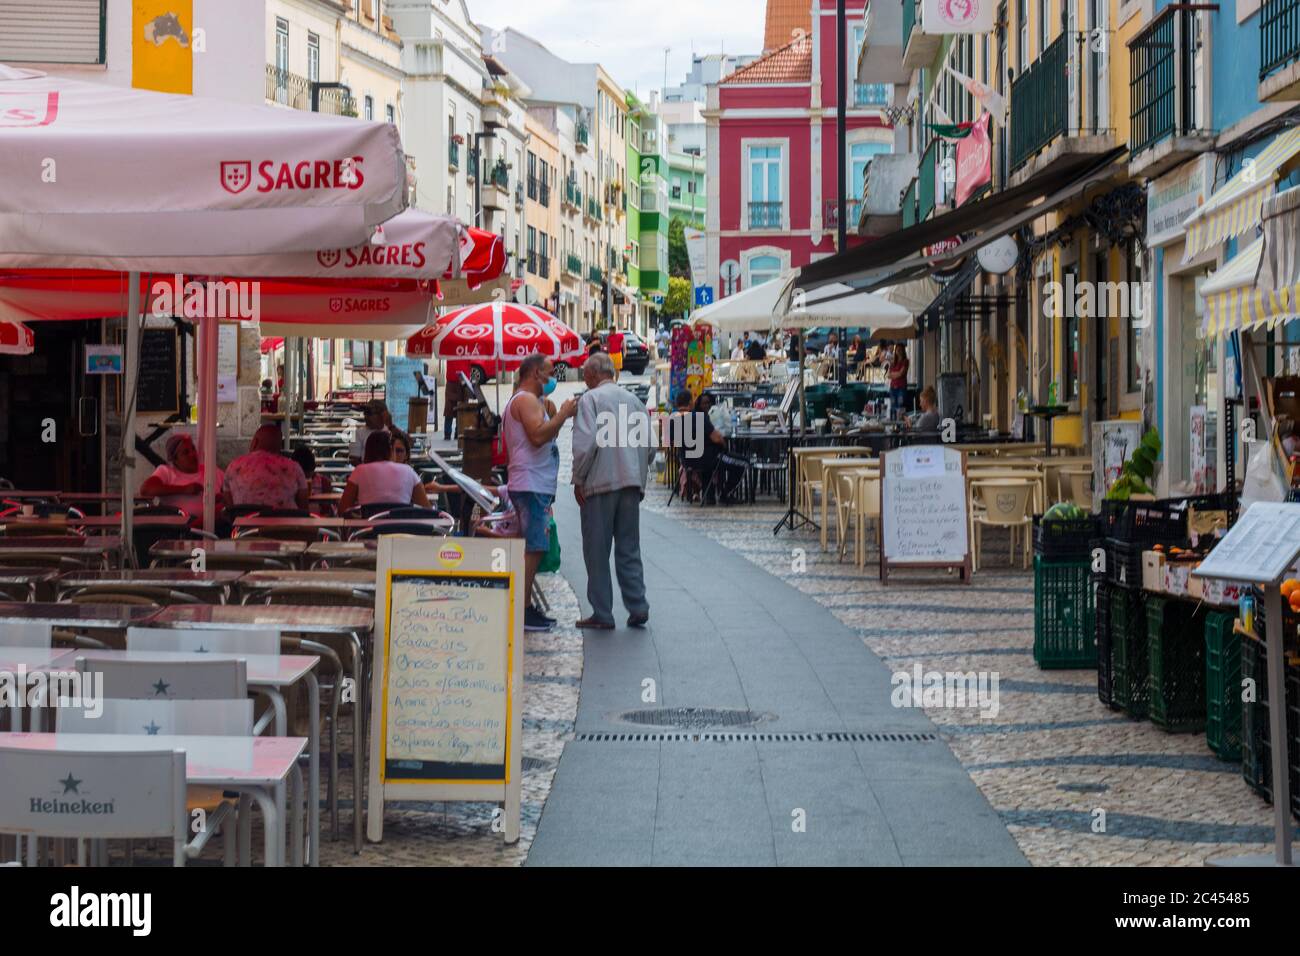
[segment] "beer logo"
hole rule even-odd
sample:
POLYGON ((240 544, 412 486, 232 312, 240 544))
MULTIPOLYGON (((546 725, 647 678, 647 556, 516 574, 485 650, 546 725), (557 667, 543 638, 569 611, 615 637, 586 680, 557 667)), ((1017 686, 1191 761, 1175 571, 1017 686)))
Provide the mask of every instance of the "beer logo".
POLYGON ((330 312, 338 313, 343 310, 343 299, 340 297, 332 297, 329 302, 330 312))
POLYGON ((221 174, 221 184, 224 189, 232 194, 239 194, 251 183, 251 161, 223 161, 220 166, 221 174))
POLYGON ((336 249, 334 250, 320 250, 315 254, 321 266, 328 269, 333 267, 338 264, 341 259, 341 251, 336 249))

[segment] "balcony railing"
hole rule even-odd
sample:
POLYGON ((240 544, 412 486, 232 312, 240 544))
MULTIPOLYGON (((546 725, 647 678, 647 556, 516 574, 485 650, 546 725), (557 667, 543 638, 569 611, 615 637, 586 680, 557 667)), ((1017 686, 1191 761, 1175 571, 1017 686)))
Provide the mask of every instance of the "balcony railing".
POLYGON ((891 97, 891 85, 884 83, 854 83, 853 102, 854 107, 889 106, 891 97))
POLYGON ((916 195, 917 203, 917 222, 924 222, 934 211, 938 186, 938 177, 942 175, 942 140, 937 137, 932 139, 923 154, 918 167, 916 195))
POLYGON ((532 272, 541 278, 548 279, 550 274, 550 257, 546 255, 538 255, 536 258, 536 267, 529 266, 532 272))
POLYGON ((911 34, 919 19, 919 0, 903 0, 902 19, 902 45, 905 50, 911 34))
POLYGON ((602 283, 604 278, 603 271, 598 267, 593 265, 589 266, 587 275, 588 281, 598 285, 602 283))
POLYGON ((1260 12, 1260 80, 1300 58, 1300 0, 1263 0, 1260 12))
POLYGON ((453 171, 459 169, 460 161, 460 145, 453 140, 449 142, 448 158, 449 166, 453 171))
POLYGON ((1136 155, 1166 138, 1202 131, 1204 123, 1198 107, 1198 75, 1197 62, 1201 54, 1201 42, 1196 11, 1183 8, 1167 8, 1129 42, 1130 76, 1131 155, 1136 155))
POLYGON ((527 195, 528 199, 536 201, 538 198, 538 193, 539 181, 535 175, 529 174, 526 179, 527 187, 527 195))
MULTIPOLYGON (((268 101, 306 111, 311 111, 311 82, 305 77, 278 68, 272 64, 266 64, 265 97, 268 101)), ((333 87, 319 90, 317 98, 319 112, 335 115, 356 116, 355 102, 344 89, 333 87)))
POLYGON ((767 229, 780 228, 782 224, 783 212, 783 202, 748 202, 748 224, 750 229, 767 229))
POLYGON ((918 222, 917 209, 917 180, 913 179, 909 184, 903 196, 901 208, 902 224, 904 228, 914 225, 918 222))
POLYGON ((487 170, 486 181, 487 184, 503 190, 508 190, 509 186, 509 175, 508 168, 503 164, 498 164, 487 170))
POLYGON ((567 181, 565 185, 564 200, 567 204, 575 209, 581 210, 582 205, 582 195, 581 190, 577 188, 576 183, 572 181, 567 181))
POLYGON ((589 197, 586 206, 586 213, 589 218, 599 221, 603 221, 603 213, 601 203, 593 197, 589 197))
POLYGON ((581 122, 576 125, 575 134, 575 145, 585 150, 589 144, 589 129, 587 124, 581 122))
POLYGON ((515 205, 516 209, 521 210, 525 207, 525 193, 524 184, 521 182, 516 184, 515 193, 515 205))
POLYGON ((1014 80, 1011 88, 1010 163, 1013 171, 1024 165, 1031 157, 1061 135, 1078 136, 1105 132, 1108 128, 1098 95, 1104 79, 1103 65, 1109 49, 1109 32, 1099 39, 1095 32, 1075 32, 1061 34, 1030 67, 1014 80))
MULTIPOLYGON (((857 228, 862 201, 858 199, 848 199, 845 203, 847 226, 850 231, 857 228)), ((827 229, 838 229, 839 204, 837 200, 826 200, 824 204, 824 218, 827 229)))
POLYGON ((538 202, 544 207, 550 208, 550 184, 544 181, 539 184, 538 195, 538 202))
POLYGON ((581 277, 582 273, 582 266, 581 257, 571 253, 566 256, 566 262, 565 271, 572 275, 581 277))

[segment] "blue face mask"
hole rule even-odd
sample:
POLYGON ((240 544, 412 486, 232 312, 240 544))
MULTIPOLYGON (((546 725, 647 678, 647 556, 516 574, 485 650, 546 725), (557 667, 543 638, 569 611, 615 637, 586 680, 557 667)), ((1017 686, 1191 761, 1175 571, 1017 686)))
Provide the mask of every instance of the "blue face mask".
POLYGON ((549 378, 543 387, 543 395, 549 395, 554 392, 557 386, 556 380, 553 378, 549 378))

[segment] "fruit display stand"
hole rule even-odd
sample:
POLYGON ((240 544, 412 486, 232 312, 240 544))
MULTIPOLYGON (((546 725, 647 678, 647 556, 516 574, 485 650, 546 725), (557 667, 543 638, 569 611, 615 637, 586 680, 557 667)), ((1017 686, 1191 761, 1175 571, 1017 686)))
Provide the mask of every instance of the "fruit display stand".
MULTIPOLYGON (((1266 618, 1276 624, 1264 645, 1263 663, 1265 667, 1268 699, 1282 704, 1270 708, 1268 716, 1269 751, 1274 807, 1275 833, 1273 863, 1290 867, 1292 860, 1290 808, 1291 796, 1285 661, 1281 636, 1282 607, 1281 584, 1300 555, 1300 504, 1257 502, 1250 507, 1220 541, 1211 553, 1192 573, 1203 580, 1245 581, 1265 587, 1266 618)), ((1211 862, 1223 865, 1264 865, 1270 861, 1265 857, 1251 856, 1211 862)), ((1243 657, 1243 677, 1247 663, 1243 657)))
POLYGON ((1095 519, 1073 505, 1057 505, 1045 514, 1034 518, 1034 660, 1041 669, 1091 668, 1097 666, 1095 610, 1095 589, 1092 577, 1090 550, 1096 531, 1095 519))
POLYGON ((1236 612, 1212 611, 1206 615, 1205 634, 1205 681, 1206 733, 1207 745, 1223 761, 1239 761, 1242 754, 1242 717, 1241 686, 1242 672, 1241 639, 1236 632, 1236 612))
POLYGON ((1149 688, 1149 715, 1153 724, 1168 732, 1199 732, 1204 728, 1206 717, 1204 624, 1206 610, 1194 602, 1148 594, 1146 606, 1149 688))

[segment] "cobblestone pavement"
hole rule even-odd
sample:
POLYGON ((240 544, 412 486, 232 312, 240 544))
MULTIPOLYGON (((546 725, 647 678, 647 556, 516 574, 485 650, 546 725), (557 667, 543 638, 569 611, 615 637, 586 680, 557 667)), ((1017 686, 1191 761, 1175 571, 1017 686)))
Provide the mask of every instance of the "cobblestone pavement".
POLYGON ((980 572, 969 587, 939 571, 882 587, 871 564, 860 573, 850 557, 838 564, 834 544, 823 554, 816 531, 771 533, 785 508, 769 498, 756 505, 702 508, 677 501, 667 508, 667 489, 653 483, 645 506, 700 531, 824 604, 895 670, 998 673, 1000 712, 986 720, 975 709, 925 708, 944 739, 1008 827, 1029 861, 1036 865, 1202 865, 1208 858, 1268 850, 1272 840, 1272 810, 1244 786, 1238 764, 1219 761, 1206 745, 1204 734, 1172 734, 1107 709, 1096 697, 1096 670, 1040 670, 1033 661, 1033 573, 1009 566, 1005 536, 990 537, 980 572))

